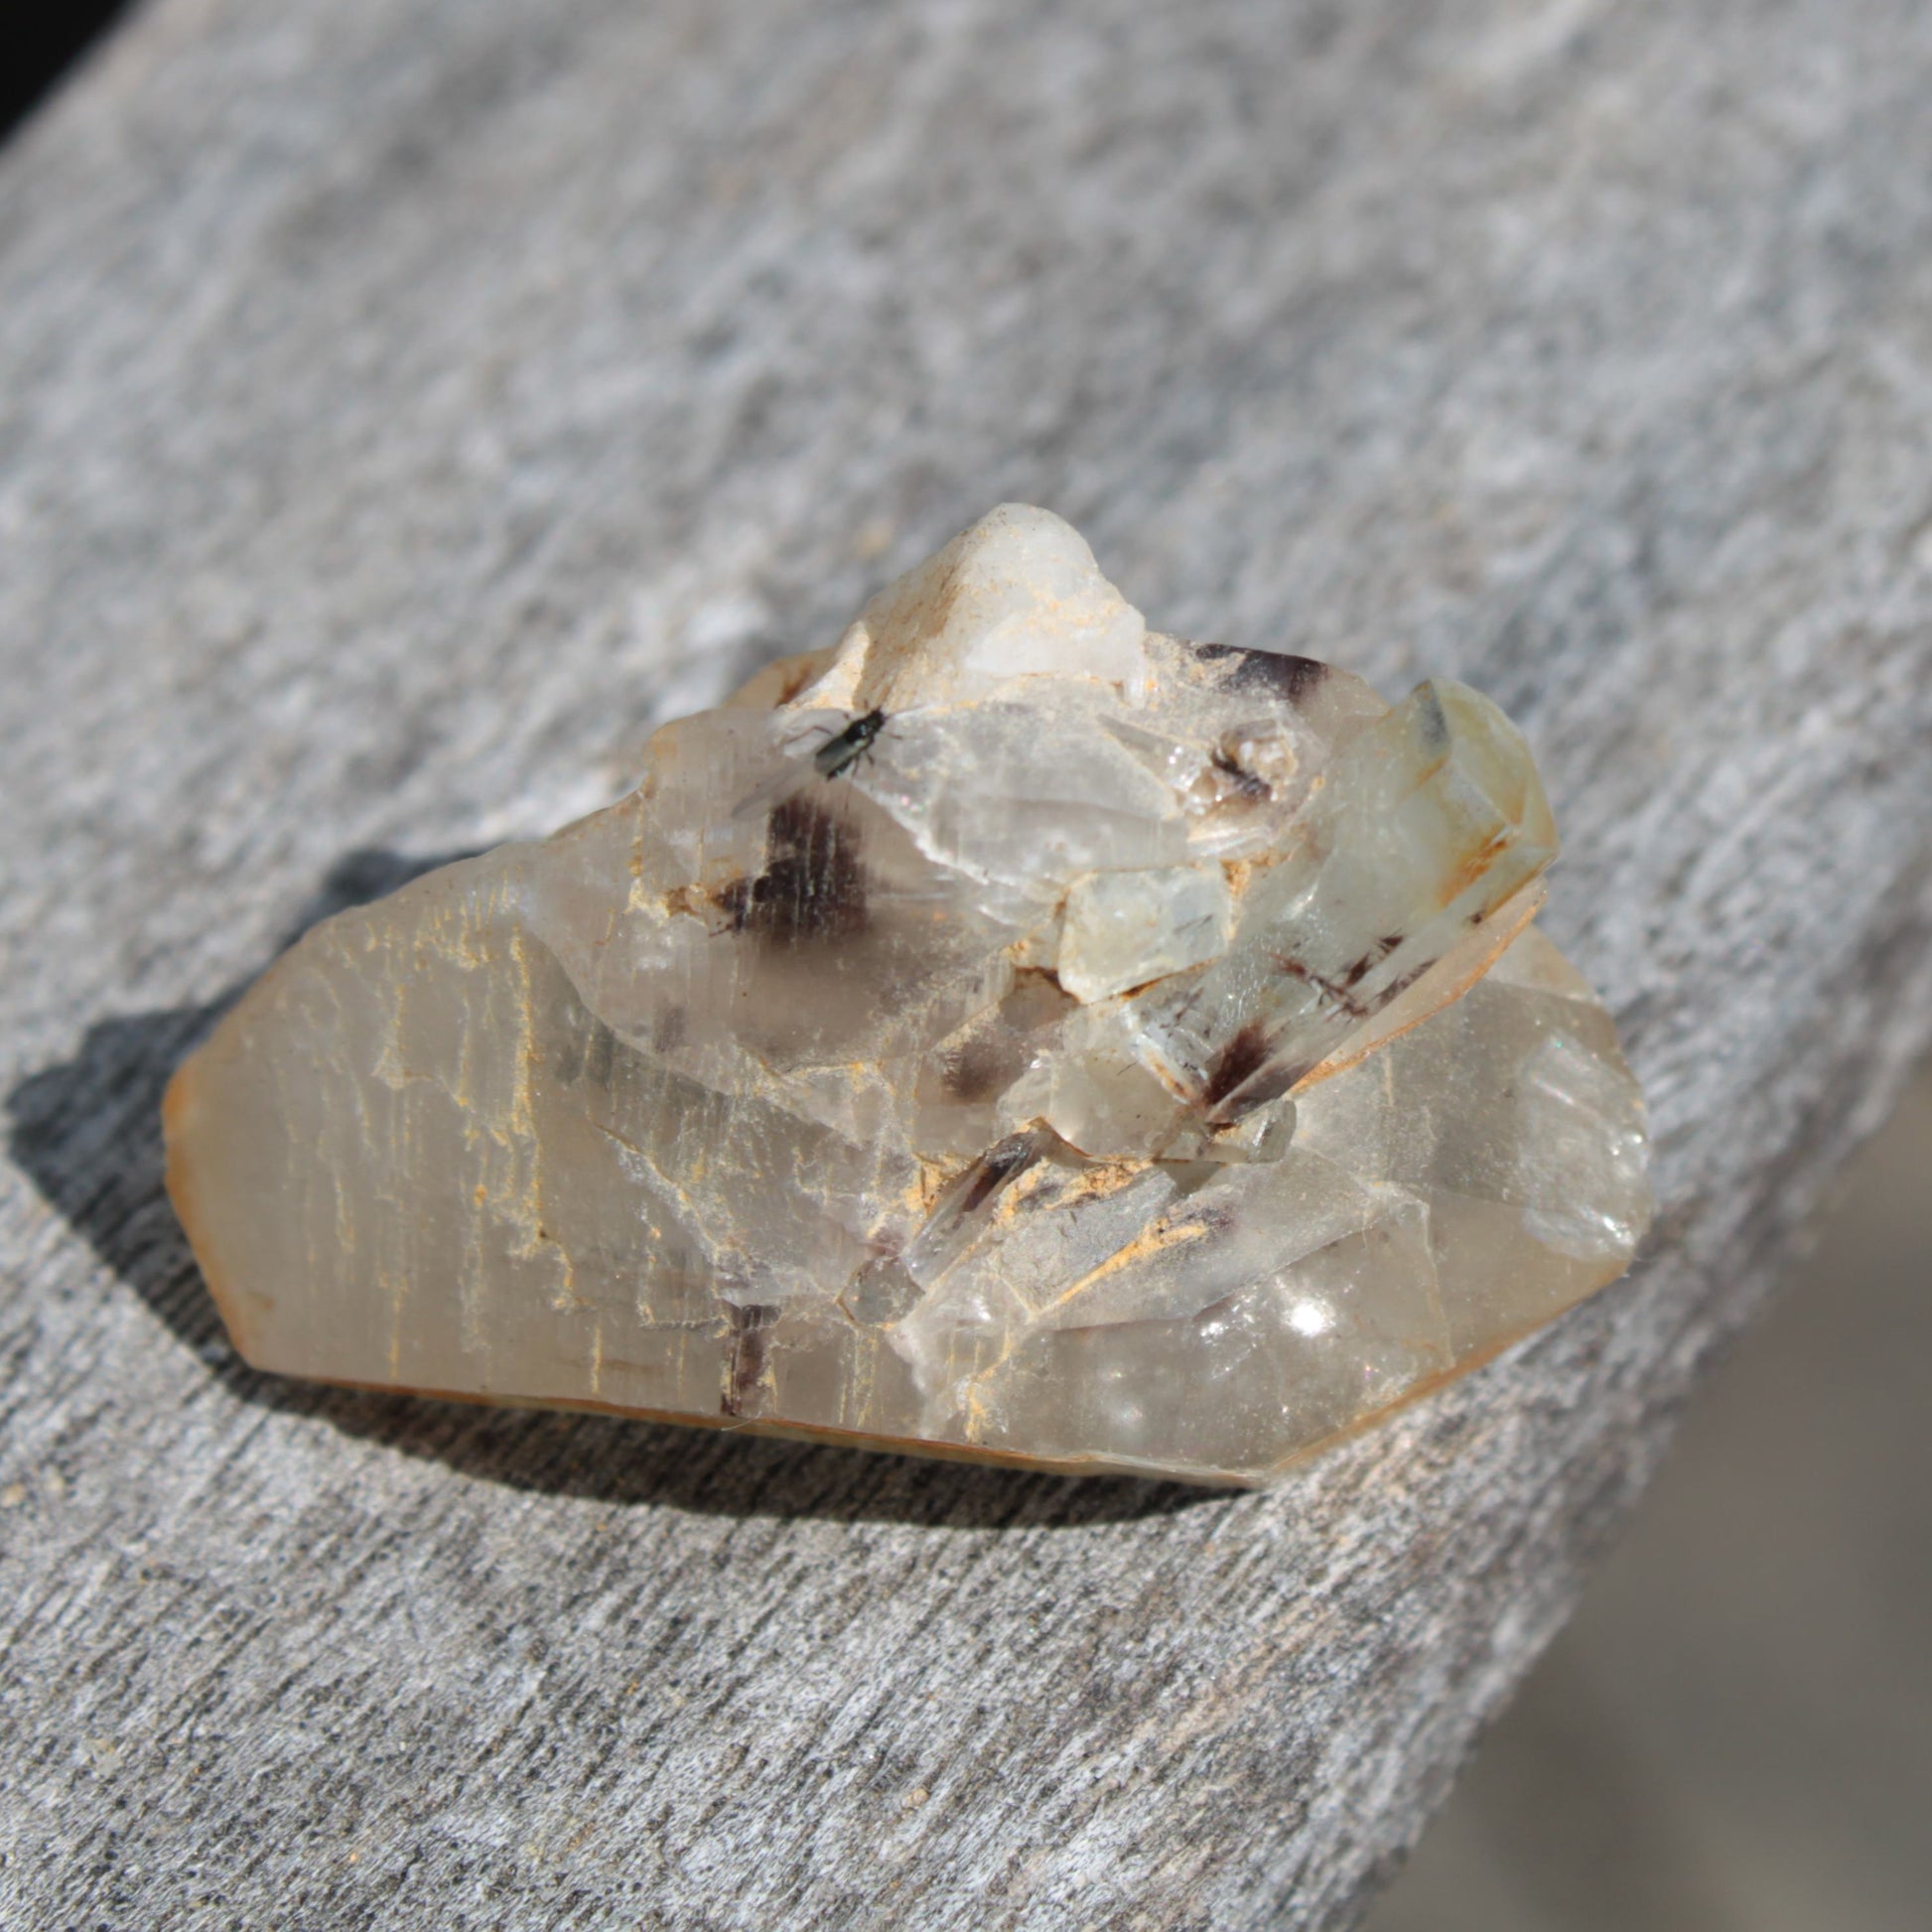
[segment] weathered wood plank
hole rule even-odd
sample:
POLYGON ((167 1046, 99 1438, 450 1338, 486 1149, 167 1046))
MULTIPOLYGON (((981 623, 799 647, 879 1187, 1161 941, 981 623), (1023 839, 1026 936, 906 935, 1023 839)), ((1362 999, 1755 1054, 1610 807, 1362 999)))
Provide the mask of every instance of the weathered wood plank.
POLYGON ((8 827, 0 930, 12 1162, 2 1176, 0 1918, 10 1925, 1191 1927, 1344 1924, 1542 1641, 1654 1461, 1699 1363, 1760 1297, 1791 1223, 1932 1031, 1932 17, 1878 0, 1671 8, 1509 4, 1042 9, 1013 0, 934 5, 160 0, 0 165, 0 726, 8 827), (828 637, 868 588, 1006 495, 1060 509, 1157 622, 1340 658, 1390 687, 1441 670, 1491 691, 1531 728, 1570 843, 1550 926, 1613 999, 1654 1101, 1666 1214, 1648 1266, 1556 1330, 1266 1497, 1205 1497, 270 1386, 229 1360, 159 1193, 154 1102, 172 1060, 308 909, 395 879, 401 860, 541 828, 612 793, 649 721, 707 700, 763 653, 828 637))

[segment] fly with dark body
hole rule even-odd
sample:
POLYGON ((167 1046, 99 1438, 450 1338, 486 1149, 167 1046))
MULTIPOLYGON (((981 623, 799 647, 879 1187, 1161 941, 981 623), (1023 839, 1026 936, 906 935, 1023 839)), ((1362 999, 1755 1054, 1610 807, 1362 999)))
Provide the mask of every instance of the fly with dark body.
POLYGON ((831 779, 851 769, 867 754, 888 720, 884 711, 877 708, 857 718, 816 750, 813 756, 814 767, 824 778, 831 779))

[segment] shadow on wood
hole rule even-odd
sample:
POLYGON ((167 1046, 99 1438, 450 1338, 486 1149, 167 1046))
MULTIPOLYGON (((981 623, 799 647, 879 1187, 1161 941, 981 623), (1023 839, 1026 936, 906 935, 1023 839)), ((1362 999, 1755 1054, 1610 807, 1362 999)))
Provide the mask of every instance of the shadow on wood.
MULTIPOLYGON (((270 1409, 319 1417, 344 1431, 506 1486, 625 1505, 655 1502, 710 1514, 877 1519, 987 1529, 1017 1524, 1077 1526, 1173 1511, 1210 1494, 1173 1484, 1110 1478, 1070 1479, 586 1416, 486 1408, 310 1385, 254 1371, 232 1351, 164 1189, 160 1105, 170 1075, 251 983, 252 974, 207 1004, 104 1020, 89 1027, 75 1055, 23 1078, 8 1095, 11 1156, 55 1208, 235 1398, 270 1409)), ((318 921, 387 894, 465 852, 414 860, 381 850, 356 850, 334 867, 283 942, 282 951, 318 921)))

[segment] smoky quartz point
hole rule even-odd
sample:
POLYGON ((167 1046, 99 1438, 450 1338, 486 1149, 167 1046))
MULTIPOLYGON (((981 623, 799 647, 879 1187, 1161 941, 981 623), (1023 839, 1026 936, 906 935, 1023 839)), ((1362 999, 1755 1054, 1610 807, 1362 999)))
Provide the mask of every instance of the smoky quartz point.
POLYGON ((237 1348, 254 1365, 295 1376, 510 1403, 567 1406, 1088 1471, 1145 1470, 1202 1482, 1261 1483, 1314 1447, 1491 1354, 1624 1271, 1651 1213, 1641 1100, 1600 1003, 1531 922, 1558 840, 1525 741, 1488 701, 1456 684, 1425 684, 1391 709, 1349 673, 1305 659, 1152 633, 1057 517, 1007 505, 876 598, 835 647, 770 665, 726 704, 658 731, 631 795, 548 838, 453 865, 316 928, 267 972, 176 1078, 166 1103, 170 1189, 237 1348))

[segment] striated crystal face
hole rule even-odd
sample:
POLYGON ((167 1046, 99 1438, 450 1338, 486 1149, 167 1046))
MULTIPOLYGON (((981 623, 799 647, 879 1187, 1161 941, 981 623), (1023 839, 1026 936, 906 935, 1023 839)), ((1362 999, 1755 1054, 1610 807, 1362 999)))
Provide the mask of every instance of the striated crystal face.
POLYGON ((836 647, 769 666, 727 704, 658 732, 633 794, 549 838, 454 865, 317 928, 270 970, 178 1076, 167 1101, 171 1190, 238 1349, 256 1365, 294 1375, 514 1402, 579 1406, 954 1453, 1244 1483, 1485 1356, 1623 1271, 1650 1215, 1641 1102, 1601 1005, 1530 922, 1558 842, 1526 744, 1492 704, 1458 685, 1425 684, 1392 709, 1349 674, 1306 659, 1153 634, 1062 521, 1007 505, 874 600, 836 647))

